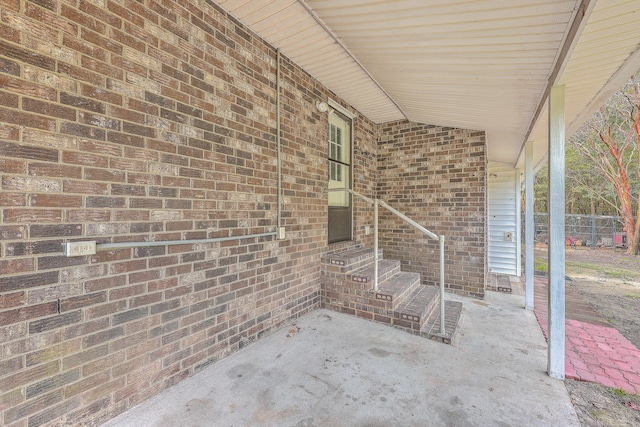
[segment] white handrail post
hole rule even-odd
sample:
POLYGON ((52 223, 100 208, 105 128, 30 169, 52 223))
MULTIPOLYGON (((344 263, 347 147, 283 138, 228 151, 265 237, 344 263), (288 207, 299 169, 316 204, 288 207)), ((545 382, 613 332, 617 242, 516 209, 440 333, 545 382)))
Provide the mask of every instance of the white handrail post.
POLYGON ((444 245, 445 239, 444 235, 439 235, 440 269, 440 335, 446 335, 445 324, 445 301, 444 297, 445 287, 444 280, 445 282, 444 265, 444 245))
POLYGON ((379 269, 378 262, 378 200, 377 197, 374 201, 374 291, 377 292, 378 290, 378 267, 379 269))

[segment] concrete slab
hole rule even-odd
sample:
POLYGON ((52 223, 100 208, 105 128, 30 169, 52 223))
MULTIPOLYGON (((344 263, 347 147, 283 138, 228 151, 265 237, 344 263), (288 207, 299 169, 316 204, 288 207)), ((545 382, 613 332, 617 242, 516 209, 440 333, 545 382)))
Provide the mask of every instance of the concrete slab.
POLYGON ((546 343, 533 313, 525 310, 523 296, 489 292, 485 301, 449 296, 464 303, 461 324, 452 345, 445 345, 386 326, 326 310, 315 311, 238 352, 109 422, 107 426, 454 426, 580 426, 563 383, 546 376, 546 343))

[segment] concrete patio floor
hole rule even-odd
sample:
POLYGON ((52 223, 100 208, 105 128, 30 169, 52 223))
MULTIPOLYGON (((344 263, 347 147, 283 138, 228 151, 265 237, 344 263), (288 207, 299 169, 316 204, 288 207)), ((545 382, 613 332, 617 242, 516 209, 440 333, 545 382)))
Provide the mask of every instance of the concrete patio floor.
POLYGON ((546 343, 533 312, 523 309, 523 295, 489 292, 483 301, 448 295, 449 299, 463 301, 461 321, 452 345, 437 343, 387 326, 326 310, 315 311, 301 318, 110 421, 106 426, 447 426, 580 426, 563 382, 546 375, 546 343))

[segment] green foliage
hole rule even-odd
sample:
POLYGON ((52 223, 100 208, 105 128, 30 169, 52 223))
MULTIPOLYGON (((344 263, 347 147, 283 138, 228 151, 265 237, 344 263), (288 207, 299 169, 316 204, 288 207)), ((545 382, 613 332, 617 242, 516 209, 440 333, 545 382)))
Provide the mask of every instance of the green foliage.
POLYGON ((614 394, 618 396, 625 396, 628 394, 623 390, 615 388, 613 388, 611 389, 614 394))
MULTIPOLYGON (((581 155, 571 143, 566 145, 566 179, 565 184, 566 214, 609 215, 614 216, 618 215, 616 192, 611 182, 593 164, 589 159, 581 155)), ((534 179, 534 212, 547 212, 548 186, 548 175, 544 166, 534 179)))
POLYGON ((534 212, 548 212, 548 177, 547 168, 545 165, 536 175, 534 179, 534 212))
POLYGON ((606 278, 629 280, 634 280, 637 276, 636 272, 613 266, 603 265, 584 262, 572 261, 566 261, 566 268, 567 272, 583 273, 588 272, 606 278))
POLYGON ((595 165, 589 159, 584 157, 570 140, 566 147, 566 183, 565 191, 567 204, 566 209, 568 214, 618 215, 616 205, 616 194, 613 185, 595 165))
POLYGON ((548 264, 546 259, 547 258, 543 259, 536 257, 534 261, 534 270, 544 272, 548 271, 548 264))

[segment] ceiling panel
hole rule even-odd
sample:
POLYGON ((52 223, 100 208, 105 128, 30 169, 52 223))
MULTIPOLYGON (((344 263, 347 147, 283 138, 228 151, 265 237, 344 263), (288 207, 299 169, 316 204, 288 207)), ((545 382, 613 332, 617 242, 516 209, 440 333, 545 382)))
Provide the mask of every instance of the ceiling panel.
MULTIPOLYGON (((489 160, 514 164, 518 158, 522 144, 540 103, 544 100, 546 87, 581 0, 272 0, 220 0, 219 4, 231 14, 273 45, 373 122, 380 123, 406 118, 417 122, 487 131, 489 160)), ((591 0, 593 10, 565 64, 559 83, 567 85, 567 117, 572 123, 584 116, 586 107, 603 95, 615 74, 637 48, 640 40, 640 0, 591 0)), ((535 129, 531 137, 546 138, 545 133, 535 129)))
MULTIPOLYGON (((598 1, 593 8, 588 21, 557 83, 565 86, 567 137, 577 130, 629 77, 640 69, 640 1, 598 1)), ((545 110, 535 128, 530 139, 534 142, 534 156, 537 164, 545 157, 547 150, 547 110, 545 110)))

